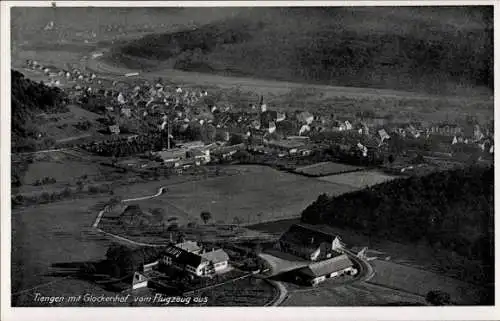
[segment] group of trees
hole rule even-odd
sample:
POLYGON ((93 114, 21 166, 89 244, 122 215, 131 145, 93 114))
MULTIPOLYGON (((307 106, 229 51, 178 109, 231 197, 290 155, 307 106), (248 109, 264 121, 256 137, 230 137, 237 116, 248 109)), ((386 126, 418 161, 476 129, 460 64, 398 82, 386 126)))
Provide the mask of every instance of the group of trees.
POLYGON ((67 97, 62 90, 45 86, 41 83, 37 83, 25 78, 23 74, 17 71, 11 70, 11 115, 12 151, 32 151, 41 147, 40 144, 45 146, 50 142, 45 139, 38 139, 39 131, 36 125, 36 115, 42 113, 53 113, 64 112, 68 110, 66 106, 67 102, 67 97))
POLYGON ((106 253, 107 266, 109 270, 108 273, 114 277, 123 277, 128 276, 141 269, 142 265, 150 263, 158 259, 162 253, 164 249, 160 247, 147 247, 133 248, 120 244, 112 243, 106 253))
POLYGON ((446 249, 473 260, 480 260, 486 268, 483 272, 485 280, 491 281, 493 274, 493 267, 494 172, 493 167, 469 167, 469 168, 438 172, 424 176, 399 179, 362 190, 331 198, 323 194, 302 212, 302 221, 310 223, 322 223, 361 230, 371 236, 377 236, 400 242, 416 243, 422 241, 437 249, 446 249))
POLYGON ((36 186, 38 186, 52 184, 56 183, 56 179, 52 177, 44 177, 44 178, 36 180, 33 185, 36 186))
MULTIPOLYGON (((168 137, 166 132, 155 132, 139 136, 138 138, 130 140, 124 139, 106 141, 96 144, 90 144, 83 146, 87 151, 98 154, 98 155, 120 157, 133 155, 142 153, 153 150, 160 150, 168 146, 168 137)), ((172 141, 170 146, 173 146, 172 141)))
POLYGON ((29 195, 20 195, 22 194, 12 195, 11 198, 12 206, 24 206, 31 205, 44 204, 58 201, 74 197, 78 195, 86 194, 113 193, 112 186, 108 184, 92 185, 85 186, 81 181, 75 189, 67 187, 63 189, 58 191, 48 192, 46 191, 39 194, 29 195))

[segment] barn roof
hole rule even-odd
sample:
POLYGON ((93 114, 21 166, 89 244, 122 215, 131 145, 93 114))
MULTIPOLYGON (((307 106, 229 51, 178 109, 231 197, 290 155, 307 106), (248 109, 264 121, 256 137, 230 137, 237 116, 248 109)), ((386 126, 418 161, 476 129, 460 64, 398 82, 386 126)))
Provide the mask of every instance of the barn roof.
POLYGON ((346 254, 341 254, 329 259, 310 264, 310 265, 299 270, 298 272, 307 276, 312 277, 317 277, 329 274, 335 272, 340 271, 353 266, 352 262, 346 254))
POLYGON ((304 246, 305 245, 318 247, 322 242, 331 243, 335 240, 336 236, 335 235, 312 229, 299 224, 295 224, 290 227, 288 231, 283 234, 280 239, 286 242, 304 246))

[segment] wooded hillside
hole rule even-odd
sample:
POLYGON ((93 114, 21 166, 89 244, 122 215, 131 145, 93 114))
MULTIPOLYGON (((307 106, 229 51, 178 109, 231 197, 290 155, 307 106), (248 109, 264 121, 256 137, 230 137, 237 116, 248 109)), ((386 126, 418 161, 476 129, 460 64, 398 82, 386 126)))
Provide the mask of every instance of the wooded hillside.
POLYGON ((471 260, 482 261, 483 271, 474 271, 479 275, 474 279, 492 282, 494 275, 494 168, 469 167, 464 169, 434 173, 427 176, 396 180, 359 191, 332 198, 326 195, 322 195, 302 212, 302 221, 315 224, 322 223, 339 227, 353 228, 375 237, 379 237, 396 242, 414 244, 424 242, 434 248, 452 251, 471 260))

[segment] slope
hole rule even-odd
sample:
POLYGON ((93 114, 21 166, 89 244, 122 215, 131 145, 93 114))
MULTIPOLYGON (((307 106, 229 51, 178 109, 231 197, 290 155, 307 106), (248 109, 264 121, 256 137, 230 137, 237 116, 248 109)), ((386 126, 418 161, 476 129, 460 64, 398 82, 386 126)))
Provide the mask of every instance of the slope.
POLYGON ((326 8, 246 8, 235 17, 190 30, 164 34, 150 35, 114 48, 112 59, 134 68, 146 66, 150 68, 160 63, 178 69, 232 75, 240 75, 302 82, 323 83, 331 85, 397 89, 442 94, 458 93, 469 87, 493 88, 493 62, 492 11, 491 7, 359 7, 353 8, 330 7, 326 8))

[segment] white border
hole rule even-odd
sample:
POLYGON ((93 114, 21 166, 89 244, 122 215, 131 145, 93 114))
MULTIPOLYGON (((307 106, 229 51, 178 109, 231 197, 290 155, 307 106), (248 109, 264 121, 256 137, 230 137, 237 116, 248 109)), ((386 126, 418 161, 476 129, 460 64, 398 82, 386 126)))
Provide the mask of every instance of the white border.
MULTIPOLYGON (((10 308, 10 248, 11 244, 10 205, 10 28, 10 6, 51 7, 52 1, 1 1, 1 52, 0 131, 0 161, 1 223, 2 262, 1 267, 1 293, 0 320, 98 320, 102 319, 113 320, 147 319, 152 320, 241 320, 330 320, 334 319, 355 320, 489 320, 500 319, 500 310, 496 307, 393 307, 389 308, 369 307, 288 308, 281 307, 267 308, 100 308, 10 308)), ((58 7, 83 7, 88 6, 105 7, 178 7, 257 6, 395 6, 474 5, 495 5, 494 1, 314 1, 204 1, 187 1, 183 2, 163 1, 56 1, 58 7)), ((496 266, 498 269, 499 247, 499 234, 495 233, 495 248, 496 266)), ((495 85, 498 83, 499 64, 495 60, 495 85)), ((498 28, 495 28, 495 44, 499 39, 498 28)), ((495 288, 495 295, 497 302, 500 300, 498 288, 495 288)), ((496 5, 494 12, 495 17, 499 17, 500 11, 496 5)), ((499 128, 499 120, 495 118, 495 129, 499 128)), ((496 129, 495 140, 499 141, 500 135, 496 129)), ((497 201, 494 209, 498 213, 500 206, 497 201)), ((500 174, 495 173, 495 182, 497 182, 500 174)), ((495 58, 498 57, 498 50, 495 45, 495 58)), ((495 99, 495 111, 498 104, 495 99)), ((495 97, 498 93, 495 86, 495 97)))

